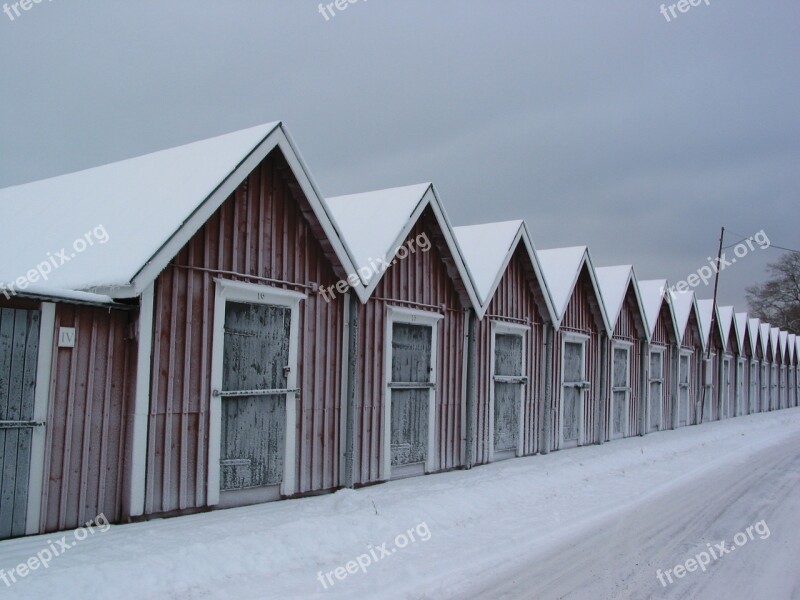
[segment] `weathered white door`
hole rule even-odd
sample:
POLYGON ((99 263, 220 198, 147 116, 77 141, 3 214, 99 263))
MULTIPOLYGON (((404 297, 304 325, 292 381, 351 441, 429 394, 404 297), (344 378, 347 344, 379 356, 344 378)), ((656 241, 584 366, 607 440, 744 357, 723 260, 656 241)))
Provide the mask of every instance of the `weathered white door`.
POLYGON ((505 334, 497 333, 494 338, 493 413, 493 454, 517 452, 520 446, 521 413, 523 392, 526 381, 523 369, 523 336, 516 334, 505 334))
POLYGON ((25 534, 31 461, 31 450, 34 428, 43 425, 34 421, 34 398, 39 338, 40 312, 35 310, 0 308, 0 540, 25 534))
POLYGON ((758 398, 757 393, 758 389, 757 384, 757 368, 754 360, 751 359, 749 369, 749 407, 748 412, 751 414, 758 411, 758 398))
POLYGON ((631 389, 630 384, 629 348, 624 346, 615 346, 613 350, 612 389, 612 438, 620 438, 629 435, 629 406, 631 389))
POLYGON ((220 490, 233 490, 280 484, 283 480, 285 463, 286 423, 287 376, 292 367, 289 363, 291 308, 284 306, 232 302, 228 301, 225 310, 221 421, 220 490))
POLYGON ((723 363, 723 370, 721 386, 722 388, 722 402, 720 419, 731 417, 731 362, 729 358, 724 358, 723 363))
POLYGON ((649 431, 656 431, 660 430, 662 421, 663 394, 664 387, 663 356, 663 352, 659 351, 651 351, 650 356, 649 400, 649 431))
POLYGON ((679 395, 678 418, 678 426, 687 426, 689 422, 690 376, 690 355, 682 354, 679 360, 679 395))
POLYGON ((762 361, 760 379, 761 385, 761 411, 764 412, 769 410, 769 382, 768 369, 766 364, 762 361))
POLYGON ((425 465, 429 455, 429 411, 431 400, 431 391, 435 384, 432 379, 432 347, 433 331, 432 326, 398 322, 392 324, 391 373, 389 388, 391 396, 391 418, 390 423, 391 467, 401 467, 415 465, 425 465))
POLYGON ((577 446, 583 443, 583 417, 585 393, 589 386, 586 375, 585 352, 585 342, 565 341, 563 346, 562 365, 562 390, 561 447, 568 447, 577 446))

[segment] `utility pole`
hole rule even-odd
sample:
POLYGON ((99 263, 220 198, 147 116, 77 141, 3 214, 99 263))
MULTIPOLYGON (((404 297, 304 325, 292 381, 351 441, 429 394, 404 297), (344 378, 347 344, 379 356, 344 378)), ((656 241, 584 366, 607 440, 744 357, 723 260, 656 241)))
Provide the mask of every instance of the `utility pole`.
MULTIPOLYGON (((717 257, 717 265, 715 269, 715 279, 712 304, 712 310, 709 334, 709 341, 704 366, 706 369, 711 356, 711 339, 713 339, 712 333, 716 324, 716 317, 717 297, 721 257, 722 251, 725 227, 721 227, 721 232, 717 257)), ((704 372, 704 378, 700 409, 699 422, 703 422, 704 409, 706 398, 706 391, 708 387, 705 383, 705 369, 704 372)))

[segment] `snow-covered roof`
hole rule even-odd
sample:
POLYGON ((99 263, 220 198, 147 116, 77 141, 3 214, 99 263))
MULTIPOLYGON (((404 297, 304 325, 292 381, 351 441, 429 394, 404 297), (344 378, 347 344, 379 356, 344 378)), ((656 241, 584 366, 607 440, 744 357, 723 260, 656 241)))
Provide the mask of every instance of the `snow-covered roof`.
POLYGON ((780 330, 779 335, 779 341, 780 353, 782 358, 786 356, 787 350, 787 346, 788 332, 784 330, 780 330))
POLYGON ((738 344, 741 352, 745 351, 745 337, 750 341, 748 347, 752 356, 755 352, 754 341, 751 334, 749 336, 748 318, 748 314, 744 312, 734 314, 735 318, 738 336, 738 344))
POLYGON ((383 259, 390 264, 397 249, 403 244, 425 209, 430 207, 442 231, 446 243, 471 303, 477 312, 480 303, 471 274, 466 266, 451 225, 432 183, 424 183, 414 185, 326 198, 326 203, 350 253, 359 278, 363 285, 354 287, 362 302, 366 302, 388 269, 370 267, 383 259))
MULTIPOLYGON (((699 320, 695 294, 690 290, 683 291, 672 291, 670 294, 670 299, 674 314, 680 340, 684 339, 690 316, 693 308, 696 316, 699 320)), ((701 347, 704 347, 704 340, 701 339, 701 347)))
POLYGON ((570 247, 541 250, 537 252, 547 286, 549 288, 555 311, 560 326, 570 299, 577 283, 583 268, 587 268, 600 308, 600 315, 606 330, 609 335, 613 333, 598 285, 590 255, 587 246, 570 247))
MULTIPOLYGON (((715 308, 713 300, 708 299, 697 300, 698 314, 703 339, 706 347, 711 343, 710 332, 711 334, 711 323, 715 308)), ((719 316, 717 311, 716 319, 714 319, 717 324, 717 331, 721 333, 719 325, 719 316)))
POLYGON ((650 329, 650 338, 654 334, 663 302, 668 301, 667 292, 669 290, 667 280, 663 279, 655 280, 640 280, 638 283, 644 309, 650 329))
POLYGON ((733 306, 719 306, 718 311, 719 319, 723 342, 723 347, 727 350, 729 341, 731 338, 731 334, 733 334, 733 341, 739 352, 741 352, 738 339, 738 332, 736 329, 736 323, 734 317, 735 311, 733 306))
MULTIPOLYGON (((760 323, 760 335, 762 342, 762 350, 765 358, 768 352, 772 350, 771 337, 771 333, 772 329, 770 324, 766 323, 760 323)), ((773 357, 774 360, 774 354, 773 357)))
POLYGON ((762 355, 766 354, 763 342, 760 332, 760 319, 756 318, 749 318, 748 323, 748 327, 752 345, 753 345, 753 352, 755 357, 757 347, 761 347, 762 355))
POLYGON ((475 286, 482 307, 478 312, 478 318, 483 318, 513 255, 520 243, 524 244, 544 299, 546 312, 554 324, 557 320, 534 246, 524 221, 520 220, 453 227, 453 231, 475 286))
POLYGON ((292 142, 280 122, 273 122, 81 171, 0 190, 0 238, 14 251, 6 254, 0 265, 0 282, 13 281, 65 247, 69 260, 51 272, 45 286, 54 289, 90 291, 121 297, 135 297, 148 285, 244 179, 272 149, 279 146, 288 161, 344 268, 349 267, 349 260, 320 200, 320 195, 292 142), (101 233, 83 252, 72 252, 74 242, 96 231, 101 233))
POLYGON ((644 325, 646 339, 649 339, 649 327, 647 323, 647 318, 642 305, 642 301, 632 265, 618 265, 620 266, 601 267, 595 268, 595 273, 606 311, 606 316, 612 330, 616 327, 628 290, 632 286, 636 299, 641 319, 644 325))
POLYGON ((770 338, 773 360, 778 363, 778 350, 780 333, 780 329, 776 327, 772 327, 770 330, 770 338))

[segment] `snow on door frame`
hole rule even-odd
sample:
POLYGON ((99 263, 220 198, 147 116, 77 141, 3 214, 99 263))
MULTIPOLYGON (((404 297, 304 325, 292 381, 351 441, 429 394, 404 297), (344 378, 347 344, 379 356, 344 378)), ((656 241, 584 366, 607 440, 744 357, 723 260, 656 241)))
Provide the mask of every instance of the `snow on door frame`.
POLYGON ((588 380, 587 349, 590 338, 588 335, 570 332, 564 333, 561 344, 560 379, 559 390, 559 419, 558 434, 559 448, 573 447, 564 445, 564 412, 565 396, 564 392, 565 388, 565 372, 564 363, 566 344, 577 344, 581 346, 581 361, 583 382, 587 384, 581 391, 578 423, 578 433, 577 446, 584 445, 585 425, 585 418, 584 414, 586 405, 586 392, 591 389, 591 384, 588 380))
POLYGON ((621 439, 630 436, 630 404, 632 392, 631 381, 631 354, 633 347, 633 342, 618 340, 613 340, 611 352, 611 392, 610 439, 621 439), (626 377, 624 387, 616 386, 615 375, 615 370, 616 350, 624 350, 626 355, 626 362, 625 371, 626 377), (620 392, 624 392, 625 396, 623 414, 623 419, 619 433, 614 433, 615 403, 615 395, 620 392))
POLYGON ((392 306, 387 306, 386 311, 384 341, 384 373, 383 378, 384 400, 382 430, 383 444, 383 458, 381 466, 381 479, 386 480, 391 479, 391 411, 392 394, 391 392, 393 327, 395 323, 402 323, 423 326, 431 327, 431 355, 430 382, 434 384, 429 388, 428 405, 428 446, 426 460, 424 468, 426 473, 435 470, 435 427, 437 374, 438 340, 438 323, 444 318, 443 314, 423 310, 392 306))
MULTIPOLYGON (((287 379, 287 388, 293 391, 297 386, 298 346, 299 342, 299 303, 307 298, 306 294, 298 292, 257 284, 215 278, 215 301, 212 339, 211 390, 222 390, 224 342, 224 327, 227 301, 282 306, 289 308, 291 312, 289 355, 289 365, 290 369, 287 379)), ((209 412, 210 423, 208 457, 208 505, 212 506, 220 503, 220 473, 222 397, 212 394, 209 412)), ((284 477, 280 487, 280 494, 286 496, 295 494, 295 451, 297 414, 296 405, 297 393, 291 392, 286 394, 286 423, 284 477)))
POLYGON ((529 381, 527 371, 528 357, 527 338, 530 331, 530 326, 522 324, 511 323, 494 319, 491 323, 490 354, 489 411, 489 439, 488 452, 489 462, 494 461, 495 449, 495 418, 494 414, 495 408, 495 387, 496 367, 495 363, 496 339, 497 335, 517 335, 522 339, 521 362, 521 373, 520 378, 524 380, 520 385, 520 397, 518 409, 518 426, 516 456, 521 456, 523 452, 523 443, 525 416, 524 411, 526 394, 529 381))

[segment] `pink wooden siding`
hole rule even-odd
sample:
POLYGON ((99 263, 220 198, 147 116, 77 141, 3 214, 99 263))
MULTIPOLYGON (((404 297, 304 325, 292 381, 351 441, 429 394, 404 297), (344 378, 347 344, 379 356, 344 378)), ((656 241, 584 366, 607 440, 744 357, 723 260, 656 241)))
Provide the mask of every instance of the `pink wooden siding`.
POLYGON ((46 532, 74 528, 103 513, 110 522, 118 522, 123 515, 123 486, 129 471, 127 460, 128 417, 132 411, 136 348, 129 325, 135 316, 134 312, 61 304, 56 305, 55 336, 61 327, 75 327, 75 348, 58 348, 54 339, 46 444, 45 480, 42 495, 41 528, 46 532))
POLYGON ((525 396, 523 400, 523 454, 533 454, 540 451, 539 430, 543 407, 543 388, 541 376, 541 361, 543 350, 542 318, 533 290, 539 287, 525 248, 520 244, 514 254, 487 309, 486 315, 477 325, 477 356, 478 368, 476 390, 476 450, 474 456, 474 464, 486 463, 489 459, 489 428, 490 390, 493 380, 490 370, 492 362, 491 351, 492 321, 502 321, 530 326, 530 330, 525 337, 526 350, 525 367, 529 380, 525 388, 525 396))
POLYGON ((359 306, 357 377, 355 420, 354 477, 356 485, 380 480, 383 455, 382 437, 383 433, 385 331, 387 306, 401 306, 434 312, 445 315, 438 325, 438 343, 435 424, 435 449, 435 470, 444 470, 462 466, 464 462, 462 444, 465 435, 462 429, 463 403, 463 356, 466 351, 465 336, 465 320, 466 300, 452 268, 452 259, 443 243, 441 231, 429 208, 424 212, 406 240, 425 233, 431 242, 430 251, 411 253, 388 269, 368 302, 359 306))
POLYGON ((297 494, 334 488, 339 485, 339 469, 343 315, 344 300, 339 296, 329 303, 306 287, 310 282, 331 285, 341 278, 334 272, 330 249, 310 214, 310 208, 282 155, 276 149, 258 166, 185 246, 156 281, 151 394, 145 510, 149 515, 204 507, 206 501, 212 336, 215 276, 307 292, 308 298, 300 303, 298 384, 301 389, 297 403, 296 460, 297 494))

